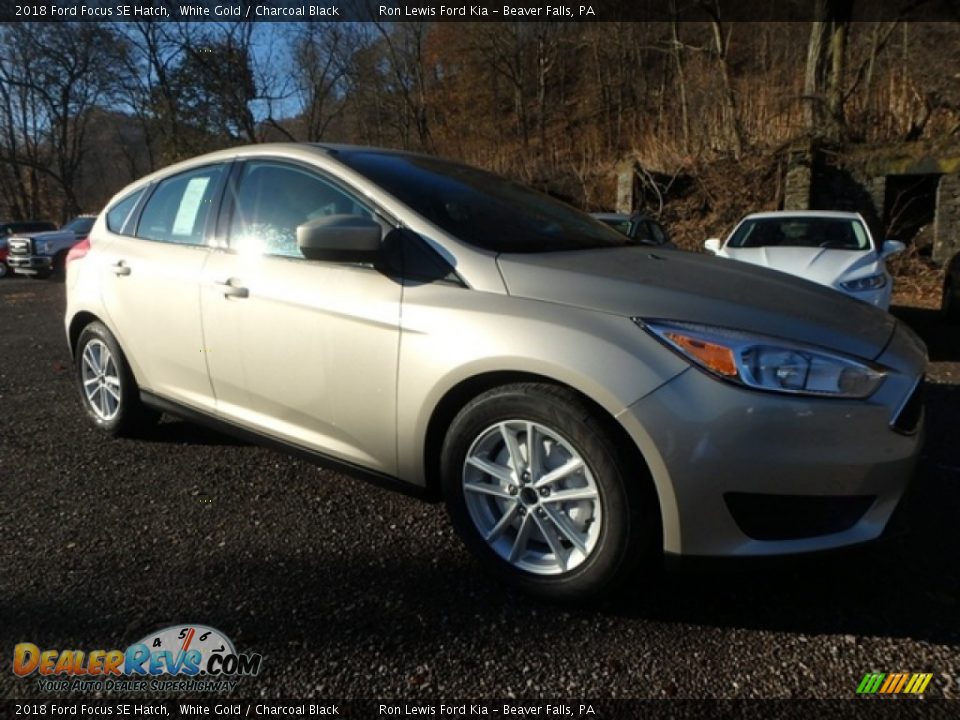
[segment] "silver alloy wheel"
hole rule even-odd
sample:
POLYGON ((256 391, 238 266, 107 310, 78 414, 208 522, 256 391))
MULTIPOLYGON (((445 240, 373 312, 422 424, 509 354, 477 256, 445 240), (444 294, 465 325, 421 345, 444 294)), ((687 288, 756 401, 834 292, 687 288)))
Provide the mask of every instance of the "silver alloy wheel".
POLYGON ((99 419, 106 421, 112 420, 119 412, 121 395, 121 382, 115 360, 107 345, 99 339, 93 339, 85 345, 82 355, 81 376, 84 393, 90 407, 99 419))
POLYGON ((474 441, 467 452, 462 478, 465 503, 471 519, 483 538, 499 556, 515 567, 539 575, 553 575, 567 572, 582 564, 596 547, 602 526, 602 507, 598 487, 582 456, 557 432, 541 424, 523 420, 507 420, 487 428, 474 441))

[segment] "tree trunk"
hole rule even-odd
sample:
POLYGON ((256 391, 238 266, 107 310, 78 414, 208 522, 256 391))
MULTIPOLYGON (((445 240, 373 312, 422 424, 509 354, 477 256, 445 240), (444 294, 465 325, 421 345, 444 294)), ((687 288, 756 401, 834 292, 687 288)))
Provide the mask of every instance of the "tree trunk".
POLYGON ((690 154, 690 126, 686 83, 682 53, 682 46, 679 33, 679 22, 675 2, 670 2, 674 17, 671 27, 672 31, 672 52, 676 68, 678 92, 681 106, 681 115, 683 147, 685 153, 690 154))
POLYGON ((723 85, 724 113, 723 111, 725 130, 728 140, 731 144, 735 158, 739 160, 743 150, 743 137, 740 124, 735 94, 733 90, 727 59, 728 49, 728 38, 724 34, 724 29, 721 22, 719 10, 719 0, 715 0, 712 8, 708 9, 712 17, 711 23, 717 55, 717 59, 723 85))
POLYGON ((811 25, 805 73, 804 99, 807 104, 807 126, 812 137, 837 141, 844 133, 844 93, 843 80, 845 73, 847 37, 852 10, 853 0, 814 0, 814 20, 811 25))

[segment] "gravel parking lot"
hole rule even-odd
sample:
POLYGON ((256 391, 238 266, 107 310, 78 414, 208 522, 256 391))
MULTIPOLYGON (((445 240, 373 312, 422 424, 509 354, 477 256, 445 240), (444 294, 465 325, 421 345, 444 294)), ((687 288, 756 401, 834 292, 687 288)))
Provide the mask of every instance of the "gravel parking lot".
POLYGON ((940 326, 933 311, 908 308, 895 311, 927 338, 931 353, 927 443, 903 517, 911 532, 866 549, 775 564, 719 563, 658 575, 593 609, 573 611, 526 599, 488 579, 454 536, 441 505, 426 504, 169 417, 148 440, 108 440, 91 429, 81 414, 62 328, 64 286, 53 282, 5 279, 0 288, 0 594, 0 690, 4 697, 42 697, 34 681, 16 678, 9 665, 14 643, 29 641, 45 648, 121 648, 166 625, 194 622, 214 626, 232 638, 238 650, 264 654, 263 671, 234 690, 235 696, 359 698, 610 697, 851 697, 865 672, 933 672, 928 695, 960 698, 960 331, 940 326))

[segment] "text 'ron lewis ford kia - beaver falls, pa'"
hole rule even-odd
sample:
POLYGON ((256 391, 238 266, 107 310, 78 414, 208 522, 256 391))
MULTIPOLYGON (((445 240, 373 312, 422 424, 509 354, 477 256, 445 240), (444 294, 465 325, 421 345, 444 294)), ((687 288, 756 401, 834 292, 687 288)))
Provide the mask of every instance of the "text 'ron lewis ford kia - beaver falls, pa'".
POLYGON ((120 191, 67 261, 66 328, 83 408, 96 427, 113 434, 145 432, 162 411, 213 424, 444 501, 463 541, 491 571, 528 592, 561 599, 594 598, 662 556, 760 556, 804 553, 861 543, 880 537, 906 488, 921 439, 926 349, 913 333, 886 312, 816 284, 758 267, 691 253, 641 246, 608 226, 554 199, 484 171, 423 155, 345 146, 278 144, 226 150, 168 167, 120 191))

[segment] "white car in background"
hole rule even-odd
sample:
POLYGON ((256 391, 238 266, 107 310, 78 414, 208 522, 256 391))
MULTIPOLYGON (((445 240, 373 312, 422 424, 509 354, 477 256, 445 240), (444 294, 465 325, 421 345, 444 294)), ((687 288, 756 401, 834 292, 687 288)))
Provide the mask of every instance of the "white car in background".
POLYGON ((781 211, 750 214, 741 221, 723 244, 718 238, 707 239, 705 249, 719 256, 762 266, 790 274, 831 287, 857 299, 887 310, 891 301, 892 279, 885 265, 886 259, 904 250, 904 243, 890 239, 879 245, 873 238, 865 221, 859 213, 827 211, 781 211))

